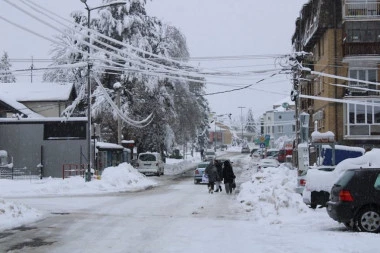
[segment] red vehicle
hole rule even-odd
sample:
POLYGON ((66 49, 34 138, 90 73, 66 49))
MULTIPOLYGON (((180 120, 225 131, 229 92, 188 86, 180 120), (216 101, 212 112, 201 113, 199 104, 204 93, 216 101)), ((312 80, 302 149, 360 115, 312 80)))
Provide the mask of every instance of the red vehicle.
POLYGON ((277 160, 281 163, 285 162, 286 160, 286 156, 290 155, 291 156, 293 152, 293 146, 291 142, 287 143, 286 143, 283 148, 279 150, 279 152, 277 160))

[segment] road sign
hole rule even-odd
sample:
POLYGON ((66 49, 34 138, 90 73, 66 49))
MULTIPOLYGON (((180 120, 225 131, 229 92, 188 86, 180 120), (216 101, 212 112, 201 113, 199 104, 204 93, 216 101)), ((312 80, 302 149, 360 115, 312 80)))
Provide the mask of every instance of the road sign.
POLYGON ((266 147, 265 143, 260 143, 260 148, 265 148, 266 147))

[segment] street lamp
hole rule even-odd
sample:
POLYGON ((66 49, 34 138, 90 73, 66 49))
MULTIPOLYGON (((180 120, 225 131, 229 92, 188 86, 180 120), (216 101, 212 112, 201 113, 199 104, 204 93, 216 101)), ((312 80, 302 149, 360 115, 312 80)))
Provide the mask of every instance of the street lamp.
MULTIPOLYGON (((88 47, 88 54, 87 75, 87 100, 88 104, 87 113, 88 124, 87 129, 87 136, 88 140, 87 144, 88 154, 87 152, 88 162, 88 167, 87 174, 85 178, 86 182, 91 181, 91 127, 91 92, 90 73, 91 67, 90 60, 90 56, 91 50, 89 44, 88 47)), ((87 0, 79 0, 86 5, 85 9, 87 10, 87 16, 88 38, 88 43, 91 44, 90 37, 90 17, 91 11, 102 8, 106 7, 119 5, 124 4, 126 4, 126 2, 116 2, 91 8, 87 5, 87 0)))

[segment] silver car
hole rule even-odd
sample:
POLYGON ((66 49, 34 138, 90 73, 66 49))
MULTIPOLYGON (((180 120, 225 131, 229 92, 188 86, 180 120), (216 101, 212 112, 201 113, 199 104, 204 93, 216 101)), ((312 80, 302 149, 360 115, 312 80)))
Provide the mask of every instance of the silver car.
POLYGON ((202 177, 206 168, 210 163, 211 162, 202 162, 198 164, 194 172, 194 184, 197 184, 202 182, 202 177))

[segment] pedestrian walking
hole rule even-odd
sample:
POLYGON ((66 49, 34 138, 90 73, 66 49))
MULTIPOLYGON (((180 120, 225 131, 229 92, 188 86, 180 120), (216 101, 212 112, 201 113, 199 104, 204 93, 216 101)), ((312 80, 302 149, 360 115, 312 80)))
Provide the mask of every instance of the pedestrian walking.
POLYGON ((215 160, 212 160, 206 168, 205 170, 205 174, 207 174, 209 182, 208 183, 208 187, 209 193, 211 193, 212 194, 214 190, 214 185, 217 179, 217 170, 215 162, 215 160))
MULTIPOLYGON (((226 160, 225 162, 224 160, 223 176, 225 187, 226 192, 227 194, 231 194, 232 192, 234 181, 236 177, 233 171, 232 165, 231 164, 229 160, 226 160)), ((235 186, 236 188, 236 185, 235 186)))
POLYGON ((215 184, 215 192, 220 192, 222 191, 222 187, 223 173, 223 163, 217 160, 215 160, 215 164, 217 171, 217 178, 215 184))

